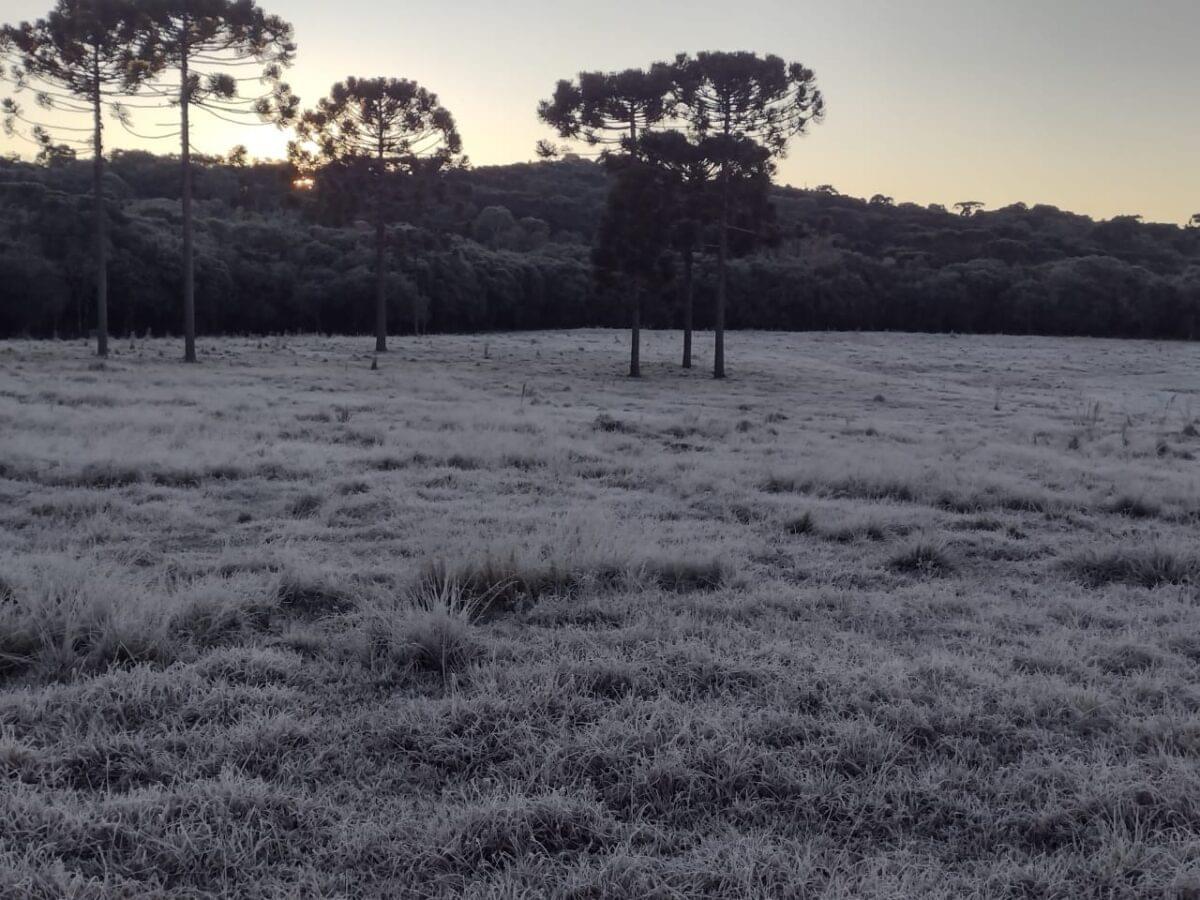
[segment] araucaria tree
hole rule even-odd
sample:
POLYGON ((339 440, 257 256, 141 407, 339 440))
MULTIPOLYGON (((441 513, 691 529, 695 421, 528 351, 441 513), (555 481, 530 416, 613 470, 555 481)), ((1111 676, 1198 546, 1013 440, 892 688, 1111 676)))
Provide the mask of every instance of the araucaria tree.
POLYGON ((172 71, 179 81, 153 85, 154 95, 179 109, 182 189, 182 262, 185 362, 196 362, 195 268, 193 232, 190 110, 199 109, 221 120, 239 125, 260 124, 287 125, 294 117, 299 103, 282 77, 282 70, 293 62, 295 51, 292 26, 279 16, 267 14, 252 0, 139 0, 148 22, 141 55, 154 61, 155 68, 172 71), (241 85, 257 80, 264 89, 252 95, 244 95, 241 85))
MULTIPOLYGON (((619 284, 631 290, 631 377, 640 377, 640 322, 645 291, 666 247, 662 240, 669 233, 671 210, 666 207, 664 190, 673 183, 671 177, 646 161, 640 143, 673 118, 675 75, 672 65, 657 62, 646 69, 629 69, 619 72, 582 72, 576 81, 560 80, 552 97, 539 103, 538 116, 564 140, 579 141, 599 150, 613 178, 593 257, 598 280, 605 288, 619 284)), ((557 147, 545 141, 537 144, 540 157, 556 156, 557 147)))
POLYGON ((334 182, 371 207, 375 226, 375 326, 377 352, 387 351, 387 227, 390 209, 405 187, 435 179, 448 170, 467 165, 454 118, 434 94, 413 81, 404 79, 351 77, 334 85, 328 97, 320 100, 316 108, 303 113, 296 127, 297 139, 289 148, 289 155, 299 168, 313 172, 318 181, 334 182))
POLYGON ((135 49, 143 24, 142 4, 130 0, 60 0, 45 18, 1 29, 0 44, 14 59, 6 74, 19 91, 31 90, 38 108, 56 113, 90 115, 90 126, 42 123, 11 97, 3 102, 5 128, 11 132, 28 125, 42 150, 39 158, 50 159, 76 144, 91 144, 97 352, 102 357, 108 354, 108 320, 107 209, 104 193, 104 113, 107 107, 125 125, 127 121, 117 98, 137 90, 154 72, 153 63, 139 57, 135 49), (55 132, 62 130, 72 134, 64 143, 56 143, 55 132))
POLYGON ((680 262, 679 292, 682 306, 683 332, 682 368, 692 368, 694 316, 694 279, 695 257, 704 250, 704 222, 709 218, 710 194, 708 187, 712 172, 712 161, 706 158, 703 143, 694 143, 682 132, 673 129, 644 134, 636 143, 635 152, 638 158, 658 170, 669 189, 670 208, 663 212, 669 219, 671 246, 678 255, 680 262))
MULTIPOLYGON (((674 109, 671 94, 675 82, 673 66, 659 62, 646 69, 630 69, 619 72, 582 72, 576 81, 560 80, 552 97, 539 103, 538 117, 564 139, 579 140, 608 152, 622 148, 626 149, 643 134, 656 128, 670 118, 674 109)), ((541 143, 538 152, 545 157, 553 154, 553 146, 541 143)))
POLYGON ((730 230, 737 173, 761 151, 767 160, 767 174, 773 172, 773 160, 785 156, 790 140, 805 133, 811 124, 820 121, 824 113, 824 101, 813 72, 799 63, 788 63, 774 55, 762 57, 750 52, 702 52, 693 57, 679 55, 675 65, 677 84, 676 99, 696 142, 706 144, 705 154, 714 164, 714 177, 718 191, 718 257, 715 314, 714 378, 725 378, 724 328, 726 315, 730 230))
POLYGON ((612 156, 606 161, 613 178, 592 256, 598 280, 602 287, 619 285, 629 290, 631 337, 630 377, 640 377, 640 334, 644 297, 662 286, 669 277, 670 269, 669 255, 676 204, 676 184, 665 171, 635 154, 612 156))

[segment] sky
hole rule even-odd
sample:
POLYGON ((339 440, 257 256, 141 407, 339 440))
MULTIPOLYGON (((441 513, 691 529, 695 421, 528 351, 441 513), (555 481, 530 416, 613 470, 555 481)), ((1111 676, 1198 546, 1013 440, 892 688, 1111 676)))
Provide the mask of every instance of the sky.
MULTIPOLYGON (((722 49, 774 53, 815 69, 827 102, 827 118, 794 144, 780 165, 779 182, 800 187, 831 184, 844 193, 867 197, 879 193, 922 204, 979 200, 994 208, 1016 202, 1047 203, 1100 218, 1140 213, 1149 220, 1183 223, 1200 210, 1200 2, 1193 0, 696 0, 460 0, 454 3, 384 3, 377 0, 259 0, 262 6, 294 22, 299 52, 287 79, 308 106, 346 75, 407 77, 435 91, 457 119, 467 152, 475 166, 530 160, 537 139, 554 137, 536 120, 536 103, 551 93, 557 80, 583 71, 640 67, 683 51, 722 49)), ((193 142, 203 152, 222 153, 242 142, 258 157, 282 156, 288 135, 272 128, 241 128, 212 120, 199 122, 193 142)), ((3 17, 9 21, 40 16, 50 0, 5 0, 3 17)), ((140 142, 113 126, 107 135, 112 145, 173 149, 169 141, 140 142)), ((0 135, 0 152, 29 150, 0 135)))

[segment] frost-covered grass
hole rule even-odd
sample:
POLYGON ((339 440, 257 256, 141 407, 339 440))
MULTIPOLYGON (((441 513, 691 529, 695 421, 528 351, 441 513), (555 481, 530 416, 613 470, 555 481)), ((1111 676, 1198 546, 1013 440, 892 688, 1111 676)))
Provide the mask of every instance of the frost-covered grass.
POLYGON ((1148 343, 885 335, 731 335, 732 378, 724 384, 674 367, 679 335, 647 333, 643 381, 623 379, 625 335, 597 332, 401 339, 373 372, 365 340, 208 341, 201 366, 183 367, 174 342, 123 342, 103 367, 80 344, 0 343, 0 896, 787 897, 1197 898, 1200 886, 1200 347, 1148 343))

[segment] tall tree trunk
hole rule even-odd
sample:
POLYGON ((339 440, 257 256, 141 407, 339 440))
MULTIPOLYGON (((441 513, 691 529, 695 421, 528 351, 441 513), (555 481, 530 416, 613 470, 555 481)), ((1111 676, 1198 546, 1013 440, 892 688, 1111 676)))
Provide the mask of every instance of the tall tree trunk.
POLYGON ((94 123, 93 146, 93 196, 95 219, 95 243, 97 331, 97 355, 105 358, 108 354, 108 315, 107 240, 106 236, 107 212, 104 199, 103 182, 103 169, 104 165, 102 133, 102 100, 99 67, 99 49, 94 47, 93 70, 93 111, 94 123))
POLYGON ((376 196, 375 251, 375 273, 376 277, 375 294, 375 316, 376 352, 387 352, 387 309, 386 286, 386 235, 383 200, 384 158, 384 134, 381 127, 378 140, 378 176, 380 180, 376 196))
POLYGON ((386 233, 382 210, 377 211, 375 233, 375 317, 376 352, 387 352, 386 257, 386 233))
POLYGON ((693 324, 694 314, 694 285, 693 274, 694 254, 691 246, 683 250, 684 292, 684 333, 682 366, 686 369, 692 369, 693 324))
POLYGON ((715 315, 714 378, 722 380, 725 376, 724 334, 727 291, 728 237, 729 219, 729 182, 727 173, 722 174, 722 193, 719 232, 718 257, 718 271, 715 315))
POLYGON ((629 377, 634 378, 640 378, 640 333, 641 323, 642 289, 640 284, 635 283, 633 294, 633 303, 631 329, 631 359, 629 377))
POLYGON ((181 36, 181 86, 180 90, 181 120, 182 213, 183 223, 183 264, 185 363, 196 363, 196 338, 194 276, 194 254, 192 208, 192 180, 190 152, 189 111, 190 102, 188 30, 190 26, 188 18, 184 15, 181 36))

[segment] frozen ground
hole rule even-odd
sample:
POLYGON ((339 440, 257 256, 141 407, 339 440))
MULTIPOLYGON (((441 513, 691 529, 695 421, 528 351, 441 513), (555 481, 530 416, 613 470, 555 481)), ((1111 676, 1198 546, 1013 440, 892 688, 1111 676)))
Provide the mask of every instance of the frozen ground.
POLYGON ((729 382, 677 369, 678 334, 647 334, 644 381, 624 379, 626 334, 593 332, 399 340, 373 372, 366 339, 208 340, 199 367, 183 367, 176 342, 122 342, 104 367, 80 344, 0 343, 0 896, 916 897, 1200 898, 1200 347, 1179 344, 921 336, 732 334, 729 382))

